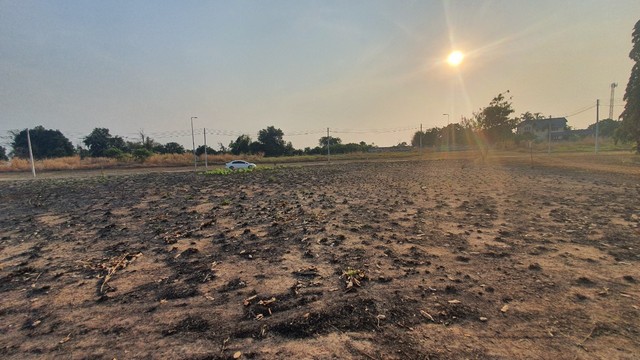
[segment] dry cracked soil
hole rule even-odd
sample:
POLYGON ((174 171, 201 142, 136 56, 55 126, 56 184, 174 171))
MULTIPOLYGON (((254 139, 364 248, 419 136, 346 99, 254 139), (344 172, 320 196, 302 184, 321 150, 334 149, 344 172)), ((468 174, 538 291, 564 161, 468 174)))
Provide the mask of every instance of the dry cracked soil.
POLYGON ((634 359, 640 354, 640 180, 639 176, 566 168, 451 160, 384 162, 282 168, 227 175, 195 175, 191 173, 152 173, 101 177, 3 182, 0 191, 0 350, 4 359, 53 358, 88 359, 493 359, 634 359))

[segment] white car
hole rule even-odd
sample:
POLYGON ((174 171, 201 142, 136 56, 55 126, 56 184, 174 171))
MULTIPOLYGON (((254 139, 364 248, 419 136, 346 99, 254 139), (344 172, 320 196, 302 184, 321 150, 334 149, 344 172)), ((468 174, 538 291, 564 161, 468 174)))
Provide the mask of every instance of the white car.
POLYGON ((242 169, 252 169, 256 167, 255 163, 251 163, 241 160, 233 160, 233 161, 226 163, 226 168, 231 170, 242 169))

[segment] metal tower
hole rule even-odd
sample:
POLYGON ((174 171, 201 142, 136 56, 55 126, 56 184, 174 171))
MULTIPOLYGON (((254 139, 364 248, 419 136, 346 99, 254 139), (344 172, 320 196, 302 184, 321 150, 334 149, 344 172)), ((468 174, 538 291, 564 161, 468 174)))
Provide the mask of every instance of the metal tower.
POLYGON ((616 83, 611 83, 611 93, 610 102, 609 115, 609 119, 613 119, 613 114, 614 100, 615 86, 616 88, 618 84, 616 83))

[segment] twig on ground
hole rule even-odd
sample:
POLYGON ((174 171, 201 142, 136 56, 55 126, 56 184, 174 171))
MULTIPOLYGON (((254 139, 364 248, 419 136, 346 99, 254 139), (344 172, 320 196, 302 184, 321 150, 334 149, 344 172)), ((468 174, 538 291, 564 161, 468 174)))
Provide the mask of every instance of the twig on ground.
POLYGON ((129 262, 133 261, 133 260, 141 255, 141 253, 135 254, 137 255, 132 255, 132 259, 128 261, 127 262, 127 257, 131 255, 132 254, 126 253, 118 260, 115 265, 109 268, 108 267, 108 271, 103 280, 103 282, 100 288, 100 294, 104 293, 104 288, 108 281, 110 280, 120 267, 125 268, 129 262))
MULTIPOLYGON (((581 348, 585 351, 587 351, 587 350, 584 346, 584 344, 587 340, 591 338, 592 335, 598 326, 596 323, 587 336, 580 342, 575 345, 581 348)), ((577 354, 576 357, 573 359, 578 359, 579 357, 577 354)))
POLYGON ((423 316, 427 318, 433 322, 437 322, 436 321, 433 317, 433 316, 426 312, 427 311, 421 310, 420 311, 420 312, 423 316))
POLYGON ((399 326, 409 330, 411 331, 415 330, 413 328, 405 325, 399 322, 394 323, 399 326))
POLYGON ((221 354, 224 354, 224 350, 225 352, 227 342, 231 339, 229 338, 227 338, 223 340, 221 348, 221 354))
POLYGON ((596 323, 587 336, 579 343, 579 346, 582 346, 587 340, 591 338, 592 335, 598 326, 596 323))
POLYGON ((40 277, 44 272, 40 272, 35 279, 33 285, 32 283, 32 288, 35 288, 37 282, 40 277))

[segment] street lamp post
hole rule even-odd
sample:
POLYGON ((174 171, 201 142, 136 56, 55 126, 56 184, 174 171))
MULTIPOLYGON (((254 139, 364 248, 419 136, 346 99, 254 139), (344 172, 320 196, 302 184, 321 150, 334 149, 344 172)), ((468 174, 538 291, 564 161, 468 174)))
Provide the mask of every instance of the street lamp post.
POLYGON ((446 143, 447 147, 447 151, 449 151, 449 143, 450 131, 449 127, 450 121, 450 114, 446 113, 444 113, 443 116, 446 115, 447 117, 447 129, 446 133, 447 139, 446 143))
POLYGON ((197 119, 197 117, 192 117, 190 118, 191 122, 192 140, 193 151, 194 159, 194 171, 197 171, 197 159, 195 145, 195 140, 193 123, 193 119, 197 119))

